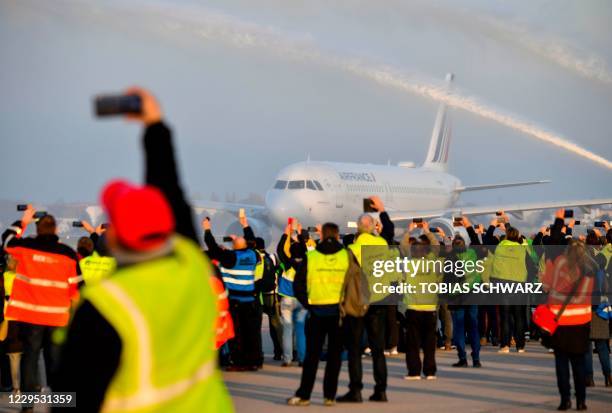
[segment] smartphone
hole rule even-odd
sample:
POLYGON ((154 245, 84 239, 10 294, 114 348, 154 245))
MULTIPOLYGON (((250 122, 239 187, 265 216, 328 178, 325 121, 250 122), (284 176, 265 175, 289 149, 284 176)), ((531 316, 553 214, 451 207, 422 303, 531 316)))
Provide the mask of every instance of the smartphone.
POLYGON ((315 233, 317 232, 317 228, 315 227, 314 227, 311 226, 307 228, 307 231, 311 233, 315 233))
POLYGON ((230 242, 234 241, 232 239, 232 237, 228 236, 224 236, 223 238, 223 242, 230 242))
POLYGON ((107 230, 109 228, 109 224, 107 223, 103 223, 101 226, 102 229, 107 230))
POLYGON ((94 104, 96 116, 101 117, 130 114, 140 114, 142 111, 142 101, 140 96, 136 95, 99 95, 95 97, 94 104))
POLYGON ((17 205, 17 211, 23 211, 27 210, 27 204, 21 204, 17 205))
POLYGON ((33 217, 36 219, 39 219, 47 215, 47 212, 45 211, 38 211, 36 212, 35 213, 33 217))
POLYGON ((439 228, 435 227, 432 227, 428 230, 431 230, 429 231, 433 233, 437 233, 439 232, 439 228))
POLYGON ((73 221, 72 223, 72 227, 79 228, 83 227, 83 225, 81 221, 73 221))
POLYGON ((576 220, 574 224, 575 225, 581 225, 581 221, 577 220, 576 220))
POLYGON ((603 221, 597 221, 595 222, 594 223, 594 227, 606 228, 605 227, 605 222, 603 221))
POLYGON ((239 211, 239 218, 242 218, 246 216, 245 211, 245 209, 244 208, 240 208, 239 211))
POLYGON ((481 224, 476 224, 474 225, 473 226, 474 230, 477 231, 481 230, 482 226, 481 224))
POLYGON ((459 227, 463 226, 463 218, 461 217, 454 217, 453 220, 453 226, 455 227, 459 227))
POLYGON ((501 211, 497 211, 496 214, 496 216, 502 216, 502 212, 501 211))
POLYGON ((565 210, 564 211, 564 218, 573 218, 574 216, 574 211, 571 209, 567 209, 565 210))
POLYGON ((368 198, 364 198, 363 201, 363 211, 366 213, 373 212, 377 212, 373 205, 373 201, 372 200, 368 198))

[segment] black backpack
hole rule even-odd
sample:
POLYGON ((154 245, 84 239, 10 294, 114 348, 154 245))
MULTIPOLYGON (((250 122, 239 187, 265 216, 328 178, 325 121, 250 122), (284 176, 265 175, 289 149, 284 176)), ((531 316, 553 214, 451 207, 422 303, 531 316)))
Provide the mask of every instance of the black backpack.
POLYGON ((271 255, 265 252, 262 255, 263 264, 264 268, 260 286, 261 286, 260 291, 264 293, 272 292, 276 289, 277 281, 277 266, 271 255))

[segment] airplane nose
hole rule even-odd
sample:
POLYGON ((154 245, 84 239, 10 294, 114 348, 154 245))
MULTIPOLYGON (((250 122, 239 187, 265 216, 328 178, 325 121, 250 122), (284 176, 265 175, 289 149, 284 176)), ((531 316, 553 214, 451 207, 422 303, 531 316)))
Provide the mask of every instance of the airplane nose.
POLYGON ((296 217, 300 218, 302 216, 303 206, 295 197, 290 196, 282 191, 278 191, 272 190, 267 193, 265 201, 266 203, 266 207, 269 213, 271 219, 278 227, 283 228, 287 225, 287 219, 290 217, 296 217))

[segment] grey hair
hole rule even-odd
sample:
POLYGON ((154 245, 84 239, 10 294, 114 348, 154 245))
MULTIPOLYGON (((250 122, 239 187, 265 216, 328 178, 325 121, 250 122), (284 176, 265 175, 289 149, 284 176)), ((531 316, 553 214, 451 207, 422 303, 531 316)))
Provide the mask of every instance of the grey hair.
POLYGON ((375 229, 375 222, 371 215, 367 214, 364 214, 360 215, 357 222, 357 226, 358 232, 359 234, 364 233, 372 233, 375 229))

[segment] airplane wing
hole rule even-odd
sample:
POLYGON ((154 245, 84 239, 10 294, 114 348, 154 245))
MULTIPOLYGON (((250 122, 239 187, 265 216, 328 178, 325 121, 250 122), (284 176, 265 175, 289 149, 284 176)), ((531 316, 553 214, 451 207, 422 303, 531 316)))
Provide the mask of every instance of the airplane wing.
POLYGON ((387 211, 391 219, 395 221, 404 221, 416 218, 434 218, 446 216, 456 216, 465 215, 470 216, 492 214, 498 211, 504 211, 520 217, 521 213, 525 211, 578 207, 586 211, 591 207, 609 204, 612 204, 612 198, 599 198, 599 199, 564 201, 556 201, 527 203, 505 204, 477 206, 457 206, 452 208, 441 210, 417 211, 387 211))
POLYGON ((461 192, 472 191, 493 189, 513 187, 518 186, 524 186, 540 184, 549 183, 552 181, 548 180, 537 180, 535 181, 525 181, 505 183, 493 184, 480 185, 466 186, 460 186, 455 189, 456 192, 461 192))
POLYGON ((240 203, 222 202, 212 201, 196 201, 192 203, 192 204, 195 211, 199 214, 205 211, 222 211, 230 213, 238 213, 240 209, 244 208, 247 216, 251 216, 258 213, 265 211, 265 206, 261 205, 250 204, 240 203))

